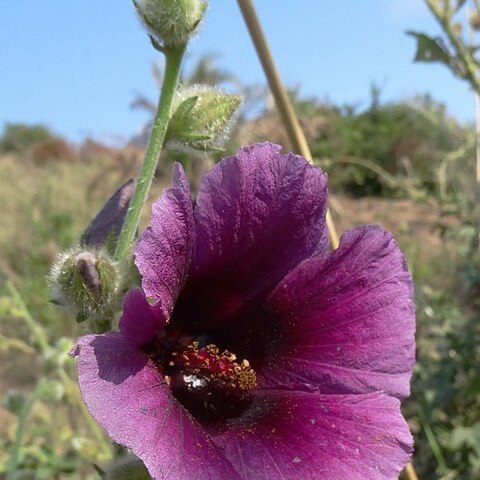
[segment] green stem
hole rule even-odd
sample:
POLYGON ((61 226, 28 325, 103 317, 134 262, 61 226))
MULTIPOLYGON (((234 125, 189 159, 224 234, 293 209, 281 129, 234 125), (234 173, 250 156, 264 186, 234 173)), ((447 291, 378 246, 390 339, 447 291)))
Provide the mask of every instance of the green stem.
POLYGON ((131 201, 118 242, 115 257, 120 263, 125 265, 129 259, 137 230, 142 209, 147 197, 155 172, 170 118, 172 102, 179 80, 181 65, 186 46, 174 48, 165 51, 166 60, 165 75, 149 142, 146 151, 144 161, 137 178, 136 189, 131 201))
POLYGON ((437 441, 429 422, 422 406, 420 406, 418 411, 419 413, 420 420, 424 429, 427 440, 434 455, 438 464, 439 470, 442 475, 449 469, 447 465, 440 446, 437 441))
POLYGON ((51 348, 46 334, 42 327, 39 325, 31 315, 19 292, 11 280, 7 280, 6 287, 8 291, 15 301, 22 313, 22 317, 30 329, 42 352, 44 353, 48 352, 51 348))
POLYGON ((33 392, 25 402, 18 417, 18 422, 14 442, 6 466, 6 471, 10 473, 16 471, 19 465, 20 457, 20 451, 27 424, 27 420, 32 409, 37 400, 41 397, 44 386, 44 380, 42 377, 38 382, 33 392))

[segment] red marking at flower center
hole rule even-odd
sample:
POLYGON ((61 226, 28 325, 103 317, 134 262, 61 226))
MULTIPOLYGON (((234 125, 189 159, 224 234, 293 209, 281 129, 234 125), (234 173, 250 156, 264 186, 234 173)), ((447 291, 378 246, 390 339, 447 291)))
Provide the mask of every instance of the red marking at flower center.
POLYGON ((256 375, 254 371, 250 366, 248 361, 237 362, 236 355, 226 350, 220 353, 218 348, 214 345, 210 344, 203 348, 199 348, 198 342, 192 342, 181 352, 172 352, 170 360, 166 369, 167 374, 171 373, 175 374, 181 372, 203 377, 207 377, 212 380, 216 379, 224 381, 228 387, 235 389, 248 390, 256 386, 256 375))
POLYGON ((199 420, 214 422, 236 417, 242 415, 250 405, 252 398, 250 391, 256 387, 256 374, 246 359, 238 362, 235 354, 226 350, 221 352, 215 344, 209 344, 201 348, 198 341, 194 341, 180 331, 173 329, 169 331, 164 329, 148 344, 144 346, 143 350, 162 374, 176 399, 194 416, 199 420))

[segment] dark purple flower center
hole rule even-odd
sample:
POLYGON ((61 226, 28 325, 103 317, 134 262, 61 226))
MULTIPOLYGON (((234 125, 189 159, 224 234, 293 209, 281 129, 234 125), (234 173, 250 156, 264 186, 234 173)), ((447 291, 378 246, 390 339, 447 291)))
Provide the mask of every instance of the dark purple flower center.
POLYGON ((183 335, 163 329, 154 340, 144 347, 145 352, 163 375, 173 394, 187 410, 199 420, 211 422, 219 421, 240 416, 247 408, 251 401, 250 390, 256 386, 256 374, 246 359, 238 362, 235 354, 227 350, 220 352, 217 346, 211 343, 201 347, 199 342, 183 335))

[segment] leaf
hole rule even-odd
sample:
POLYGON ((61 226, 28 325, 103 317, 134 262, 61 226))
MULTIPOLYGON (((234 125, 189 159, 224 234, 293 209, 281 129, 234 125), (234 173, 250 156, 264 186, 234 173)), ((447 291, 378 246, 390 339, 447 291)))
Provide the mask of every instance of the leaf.
POLYGON ((419 62, 439 62, 451 67, 452 65, 452 58, 443 42, 440 38, 432 38, 420 32, 410 31, 406 31, 407 34, 416 38, 417 42, 417 49, 414 61, 419 62))

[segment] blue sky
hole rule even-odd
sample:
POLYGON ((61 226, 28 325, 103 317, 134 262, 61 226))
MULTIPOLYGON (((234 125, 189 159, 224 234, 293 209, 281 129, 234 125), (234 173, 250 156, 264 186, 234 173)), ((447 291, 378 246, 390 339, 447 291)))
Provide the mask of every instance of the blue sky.
MULTIPOLYGON (((137 91, 156 100, 157 90, 151 74, 151 63, 162 56, 152 49, 136 17, 130 0, 25 0, 0 3, 0 58, 0 127, 6 122, 43 123, 74 141, 90 136, 109 142, 125 140, 137 131, 146 118, 145 113, 130 110, 129 106, 137 91)), ((428 91, 436 99, 447 104, 448 111, 464 122, 474 118, 473 96, 468 87, 440 65, 413 64, 412 60, 415 52, 414 40, 403 33, 408 29, 438 34, 439 28, 421 0, 256 0, 255 4, 283 79, 288 86, 300 86, 301 95, 314 96, 340 104, 347 103, 367 106, 372 80, 382 87, 384 101, 408 98, 428 91)), ((209 10, 199 36, 191 44, 185 66, 187 70, 201 55, 214 52, 220 55, 218 65, 234 74, 244 83, 264 82, 264 77, 235 0, 210 0, 209 10)))

